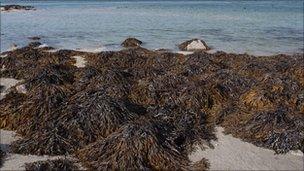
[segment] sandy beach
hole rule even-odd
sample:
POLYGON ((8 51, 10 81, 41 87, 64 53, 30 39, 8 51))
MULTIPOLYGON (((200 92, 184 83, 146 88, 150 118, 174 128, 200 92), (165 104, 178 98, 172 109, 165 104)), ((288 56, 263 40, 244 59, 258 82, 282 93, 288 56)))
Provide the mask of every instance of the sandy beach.
POLYGON ((204 157, 208 159, 211 165, 210 170, 304 170, 304 157, 302 151, 292 151, 286 154, 275 154, 275 152, 271 150, 261 148, 254 145, 228 135, 223 134, 223 128, 218 127, 216 133, 218 140, 213 142, 214 149, 209 148, 204 150, 199 149, 195 152, 189 155, 190 160, 194 162, 198 161, 204 157))
MULTIPOLYGON (((210 170, 304 170, 303 161, 303 154, 301 151, 295 152, 290 152, 287 154, 282 155, 278 155, 274 154, 274 151, 261 148, 257 147, 253 145, 242 141, 229 135, 222 134, 223 128, 217 128, 217 135, 218 141, 214 141, 212 144, 216 147, 213 149, 207 149, 203 150, 199 149, 195 152, 189 155, 189 159, 193 162, 196 162, 200 160, 204 157, 208 159, 211 165, 210 170)), ((24 155, 12 153, 8 153, 5 158, 5 161, 3 165, 0 170, 24 170, 24 164, 27 163, 52 159, 64 158, 64 156, 50 156, 24 155)), ((1 130, 0 131, 1 149, 6 152, 10 151, 9 150, 9 144, 14 141, 18 139, 18 136, 12 131, 1 130)))

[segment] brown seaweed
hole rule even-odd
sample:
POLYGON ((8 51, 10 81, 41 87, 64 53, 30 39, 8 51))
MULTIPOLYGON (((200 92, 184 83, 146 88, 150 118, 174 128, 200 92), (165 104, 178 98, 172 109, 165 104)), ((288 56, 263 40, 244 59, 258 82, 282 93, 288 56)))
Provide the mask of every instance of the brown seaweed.
POLYGON ((41 161, 30 163, 26 163, 25 166, 25 170, 28 171, 74 171, 79 170, 79 167, 75 165, 73 161, 66 159, 58 159, 54 160, 51 160, 41 161))
POLYGON ((18 93, 15 88, 0 101, 1 111, 1 128, 5 128, 15 130, 23 135, 23 139, 17 141, 12 144, 12 150, 19 153, 43 155, 76 154, 82 162, 91 168, 100 170, 113 169, 192 170, 205 170, 208 166, 205 160, 192 165, 187 157, 195 145, 204 145, 215 139, 214 130, 215 125, 225 127, 225 132, 261 147, 269 148, 279 153, 283 153, 293 150, 304 150, 304 114, 304 99, 303 62, 304 58, 302 54, 259 57, 252 56, 245 54, 232 54, 221 52, 210 54, 203 52, 196 52, 190 55, 184 55, 168 52, 151 51, 140 47, 136 47, 114 52, 89 53, 70 50, 61 50, 55 53, 51 53, 39 48, 34 44, 9 52, 4 52, 8 56, 0 59, 0 64, 6 68, 0 75, 24 79, 23 83, 28 91, 24 94, 18 93), (87 66, 83 68, 78 68, 72 65, 76 61, 71 57, 75 55, 81 55, 86 58, 87 66))
MULTIPOLYGON (((170 125, 163 124, 158 121, 156 121, 143 117, 134 122, 125 125, 120 129, 106 138, 101 139, 79 151, 78 156, 89 168, 100 170, 144 170, 148 169, 155 170, 189 170, 193 169, 188 158, 177 149, 174 144, 167 140, 166 136, 170 131, 170 125)), ((206 169, 207 164, 200 165, 200 170, 206 169)))
POLYGON ((4 151, 3 152, 1 148, 0 151, 0 166, 1 168, 4 162, 5 155, 6 155, 4 151))

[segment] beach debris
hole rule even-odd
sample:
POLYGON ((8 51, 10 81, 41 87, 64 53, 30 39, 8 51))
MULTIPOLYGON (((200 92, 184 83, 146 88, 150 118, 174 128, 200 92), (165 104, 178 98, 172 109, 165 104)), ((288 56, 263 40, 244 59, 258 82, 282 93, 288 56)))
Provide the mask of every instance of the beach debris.
POLYGON ((36 9, 32 6, 15 5, 2 5, 0 6, 1 10, 2 11, 6 11, 10 12, 8 11, 21 10, 34 10, 36 9))
POLYGON ((20 93, 26 94, 27 93, 27 89, 26 89, 24 84, 19 84, 21 85, 17 85, 16 88, 17 92, 20 93))
POLYGON ((127 38, 121 45, 124 47, 128 48, 139 47, 142 43, 143 42, 135 38, 127 38))
POLYGON ((180 50, 184 51, 188 51, 203 50, 210 50, 210 46, 209 48, 206 43, 202 40, 198 39, 192 39, 187 41, 186 41, 182 43, 179 45, 178 46, 180 50))
POLYGON ((303 64, 299 62, 304 60, 303 54, 266 56, 257 57, 244 54, 238 54, 219 52, 210 54, 203 51, 195 51, 191 54, 183 55, 178 53, 153 51, 140 47, 128 48, 118 51, 112 51, 96 53, 83 52, 71 50, 62 50, 52 53, 37 48, 32 44, 14 51, 4 52, 8 56, 0 59, 0 64, 5 66, 5 71, 1 71, 1 76, 23 79, 19 84, 11 88, 11 90, 0 102, 0 126, 3 128, 17 131, 23 137, 11 145, 12 151, 25 154, 52 155, 75 155, 88 167, 96 170, 115 169, 119 170, 127 168, 132 169, 177 170, 203 170, 208 168, 207 161, 203 159, 201 163, 191 164, 186 156, 198 146, 204 147, 210 145, 210 140, 216 140, 214 133, 214 126, 222 126, 227 133, 258 146, 271 149, 278 153, 285 153, 291 150, 304 150, 303 140, 304 136, 304 95, 303 64), (86 65, 79 68, 75 66, 75 56, 80 56, 86 59, 86 65), (23 86, 27 90, 25 94, 21 92, 19 86, 23 86))
POLYGON ((39 161, 31 163, 26 163, 25 166, 25 170, 28 171, 71 171, 80 170, 78 166, 74 164, 74 162, 68 159, 58 159, 54 160, 39 161))

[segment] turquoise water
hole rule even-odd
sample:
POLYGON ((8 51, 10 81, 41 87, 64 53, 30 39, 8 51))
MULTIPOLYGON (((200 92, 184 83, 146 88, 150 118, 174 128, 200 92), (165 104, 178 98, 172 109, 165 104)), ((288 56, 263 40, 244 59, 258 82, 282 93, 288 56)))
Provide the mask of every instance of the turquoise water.
POLYGON ((176 44, 191 38, 201 38, 216 50, 231 52, 255 54, 270 54, 303 52, 303 0, 243 1, 215 0, 211 1, 25 1, 9 1, 1 0, 1 4, 16 4, 32 5, 36 7, 36 11, 1 13, 1 51, 5 51, 14 43, 20 46, 25 46, 28 42, 27 36, 43 36, 42 42, 58 48, 82 48, 92 49, 97 48, 107 50, 120 49, 119 44, 127 37, 134 36, 145 42, 144 47, 155 49, 162 48, 177 50, 176 44))

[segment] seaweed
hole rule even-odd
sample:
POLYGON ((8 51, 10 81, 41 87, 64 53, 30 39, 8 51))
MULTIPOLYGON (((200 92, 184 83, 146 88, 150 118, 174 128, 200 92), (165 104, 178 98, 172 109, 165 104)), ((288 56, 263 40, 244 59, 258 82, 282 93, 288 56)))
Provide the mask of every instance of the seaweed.
POLYGON ((238 54, 219 52, 212 54, 198 51, 190 55, 184 55, 168 52, 153 51, 139 47, 128 48, 114 52, 89 53, 70 50, 60 50, 54 53, 47 52, 33 45, 28 46, 5 53, 7 57, 1 58, 0 63, 5 68, 1 76, 7 76, 25 79, 21 84, 28 90, 25 94, 18 92, 18 85, 0 101, 0 107, 4 109, 0 111, 0 119, 1 128, 15 130, 24 137, 11 145, 11 150, 18 153, 44 155, 75 155, 86 165, 92 169, 103 170, 111 169, 116 170, 128 169, 175 170, 203 170, 209 168, 205 159, 193 165, 186 156, 198 145, 210 145, 211 140, 215 140, 214 126, 224 126, 225 132, 261 147, 269 148, 279 153, 285 153, 291 150, 303 150, 304 128, 303 123, 304 102, 303 65, 297 61, 303 60, 303 55, 280 55, 264 57, 257 57, 244 54, 238 54), (72 65, 75 61, 71 57, 75 55, 83 55, 87 61, 87 65, 81 69, 72 65))
POLYGON ((1 148, 0 151, 0 166, 1 168, 4 162, 5 155, 6 155, 4 151, 3 152, 1 148))
POLYGON ((74 171, 79 170, 79 167, 76 165, 75 165, 73 161, 66 159, 57 159, 55 160, 51 160, 41 161, 30 163, 26 163, 25 166, 25 170, 28 171, 74 171))
POLYGON ((24 102, 26 98, 24 94, 18 93, 17 91, 13 90, 12 89, 5 97, 5 98, 0 100, 0 109, 1 107, 0 114, 0 127, 1 129, 5 128, 8 129, 15 130, 20 126, 18 118, 14 117, 18 115, 13 114, 16 113, 17 113, 19 106, 24 102))
POLYGON ((61 86, 66 85, 70 85, 74 82, 74 78, 73 69, 71 66, 60 64, 50 64, 42 67, 38 67, 33 75, 28 78, 24 83, 27 89, 32 89, 36 87, 40 87, 47 86, 56 85, 61 86))
POLYGON ((67 130, 67 134, 71 134, 77 139, 81 139, 80 142, 84 145, 95 141, 100 137, 106 137, 118 129, 121 125, 137 118, 141 113, 136 113, 132 112, 132 108, 136 107, 136 106, 123 100, 114 99, 109 96, 102 90, 86 90, 75 95, 71 98, 66 107, 63 114, 59 118, 61 123, 63 123, 67 130))
MULTIPOLYGON (((53 155, 66 154, 70 154, 87 144, 95 141, 99 137, 105 137, 116 130, 124 123, 134 119, 139 114, 131 112, 128 108, 134 108, 131 103, 126 103, 123 101, 114 100, 108 96, 102 90, 96 91, 92 90, 88 90, 74 95, 69 101, 65 100, 66 96, 63 92, 55 92, 48 96, 49 102, 36 102, 35 104, 40 104, 40 109, 34 109, 35 105, 25 106, 24 113, 21 120, 26 127, 19 127, 17 130, 24 135, 23 139, 18 140, 12 143, 11 150, 18 153, 43 155, 46 154, 53 155), (66 106, 62 106, 64 102, 66 106), (43 104, 49 104, 46 106, 43 104)), ((42 91, 47 93, 48 90, 42 91)), ((39 95, 35 94, 36 95, 40 99, 39 95)))
MULTIPOLYGON (((187 157, 178 150, 172 142, 168 141, 166 137, 170 131, 170 125, 164 124, 158 121, 144 117, 125 125, 120 129, 106 138, 99 139, 94 143, 89 145, 77 153, 77 156, 90 168, 97 170, 109 170, 107 169, 116 170, 144 170, 148 169, 155 170, 189 170, 193 167, 187 157)), ((200 165, 204 171, 206 165, 200 165)))

